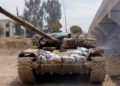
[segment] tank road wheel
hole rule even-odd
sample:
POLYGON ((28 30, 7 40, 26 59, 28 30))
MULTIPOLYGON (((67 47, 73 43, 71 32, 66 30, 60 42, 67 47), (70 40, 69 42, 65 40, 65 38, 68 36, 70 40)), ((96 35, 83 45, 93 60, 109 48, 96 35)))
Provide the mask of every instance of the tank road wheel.
POLYGON ((106 75, 105 66, 105 58, 103 57, 93 57, 92 59, 91 72, 90 78, 90 82, 95 83, 96 82, 100 83, 104 81, 106 75))
POLYGON ((22 57, 18 59, 18 73, 20 78, 23 83, 32 84, 30 83, 35 83, 35 81, 33 71, 32 58, 33 57, 22 57))

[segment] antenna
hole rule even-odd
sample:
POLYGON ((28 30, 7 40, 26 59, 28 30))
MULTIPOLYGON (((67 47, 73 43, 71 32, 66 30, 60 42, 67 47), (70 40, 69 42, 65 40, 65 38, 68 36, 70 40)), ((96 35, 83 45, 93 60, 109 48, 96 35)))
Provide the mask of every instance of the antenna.
POLYGON ((64 0, 63 1, 63 5, 65 18, 65 26, 66 34, 68 32, 67 29, 67 24, 66 13, 65 4, 64 0))

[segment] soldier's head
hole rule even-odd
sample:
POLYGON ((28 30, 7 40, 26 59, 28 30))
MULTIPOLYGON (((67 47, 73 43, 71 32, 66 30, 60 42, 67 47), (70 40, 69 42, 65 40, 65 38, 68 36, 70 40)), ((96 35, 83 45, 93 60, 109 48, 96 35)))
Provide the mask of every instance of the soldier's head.
POLYGON ((81 27, 77 25, 74 25, 70 27, 70 29, 71 33, 75 33, 73 34, 77 33, 82 34, 82 32, 83 32, 81 27))

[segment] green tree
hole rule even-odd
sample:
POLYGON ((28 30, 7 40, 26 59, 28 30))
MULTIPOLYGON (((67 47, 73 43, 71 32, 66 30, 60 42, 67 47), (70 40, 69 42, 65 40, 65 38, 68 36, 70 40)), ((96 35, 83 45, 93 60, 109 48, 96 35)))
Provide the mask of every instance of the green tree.
MULTIPOLYGON (((43 27, 44 26, 48 26, 53 23, 55 22, 59 22, 61 18, 61 5, 58 0, 49 0, 41 2, 41 0, 25 0, 25 6, 23 14, 21 17, 25 20, 29 22, 35 26, 36 27, 40 29, 38 30, 44 30, 42 29, 43 27), (45 25, 43 24, 46 23, 45 25)), ((26 32, 27 32, 28 37, 31 37, 34 33, 30 31, 27 30, 26 32)))
MULTIPOLYGON (((27 1, 25 0, 25 5, 24 12, 22 18, 27 21, 34 25, 36 27, 40 29, 38 30, 42 30, 43 24, 43 16, 44 14, 43 9, 41 5, 41 0, 31 0, 27 1)), ((28 37, 31 37, 33 34, 33 32, 29 31, 27 31, 28 37)))
MULTIPOLYGON (((21 25, 19 23, 15 22, 16 34, 17 35, 21 36, 23 33, 22 28, 21 30, 21 25)), ((17 17, 20 17, 19 12, 17 7, 16 6, 16 11, 17 17)))
POLYGON ((46 5, 44 1, 44 6, 47 13, 46 16, 45 20, 46 19, 48 25, 50 25, 56 22, 60 22, 61 16, 62 15, 61 12, 61 5, 58 0, 47 0, 46 5))

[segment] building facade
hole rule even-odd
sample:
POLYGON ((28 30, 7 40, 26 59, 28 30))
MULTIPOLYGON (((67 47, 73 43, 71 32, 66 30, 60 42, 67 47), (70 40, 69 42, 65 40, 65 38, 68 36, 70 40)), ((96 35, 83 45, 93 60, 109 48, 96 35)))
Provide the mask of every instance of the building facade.
POLYGON ((0 30, 1 32, 0 33, 2 37, 13 37, 15 35, 16 31, 15 26, 15 22, 9 19, 1 19, 0 22, 0 30))

